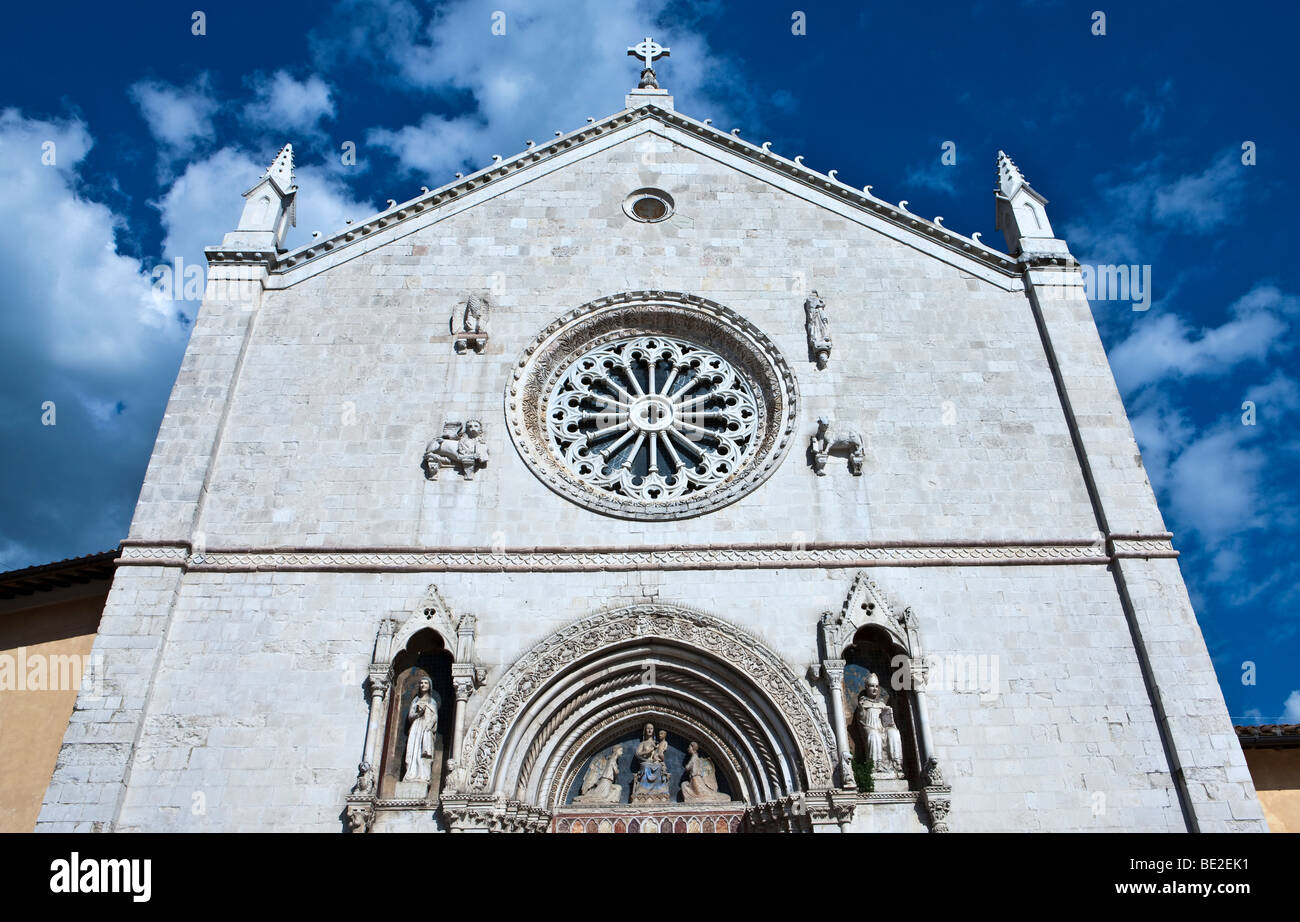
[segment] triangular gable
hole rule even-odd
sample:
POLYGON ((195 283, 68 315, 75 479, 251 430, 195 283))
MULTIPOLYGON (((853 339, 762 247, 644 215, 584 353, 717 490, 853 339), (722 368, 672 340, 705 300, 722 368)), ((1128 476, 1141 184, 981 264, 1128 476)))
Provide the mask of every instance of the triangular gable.
MULTIPOLYGON (((399 204, 393 200, 389 208, 331 235, 279 255, 268 268, 273 272, 267 287, 287 287, 332 266, 390 242, 528 181, 584 157, 610 148, 649 131, 721 161, 877 231, 1005 288, 1017 288, 1021 270, 1016 259, 953 231, 890 204, 836 180, 835 171, 823 175, 803 165, 799 156, 792 161, 770 151, 770 144, 755 145, 696 120, 651 104, 623 111, 542 144, 533 143, 510 159, 494 156, 492 165, 399 204)), ((214 263, 247 261, 247 254, 208 247, 209 260, 214 263)))

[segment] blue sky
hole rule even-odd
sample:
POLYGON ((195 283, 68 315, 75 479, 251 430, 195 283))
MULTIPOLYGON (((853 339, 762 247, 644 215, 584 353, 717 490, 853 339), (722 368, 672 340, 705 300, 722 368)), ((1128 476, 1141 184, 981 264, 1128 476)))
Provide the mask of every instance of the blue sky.
POLYGON ((624 48, 650 33, 674 50, 659 72, 683 111, 741 133, 894 201, 1000 246, 993 224, 994 154, 1005 148, 1045 197, 1054 226, 1084 263, 1151 266, 1152 299, 1145 312, 1124 301, 1094 300, 1095 313, 1233 715, 1240 721, 1300 721, 1300 564, 1297 560, 1300 390, 1292 334, 1300 318, 1300 283, 1289 216, 1298 212, 1295 4, 1003 2, 949 3, 672 3, 665 0, 370 2, 205 4, 206 35, 191 34, 194 3, 24 4, 11 7, 0 43, 0 334, 4 361, 0 369, 0 570, 111 548, 123 535, 199 301, 154 297, 151 269, 178 259, 202 267, 202 250, 234 226, 245 191, 286 140, 298 151, 299 219, 291 245, 487 163, 492 156, 618 110, 637 73, 624 48), (356 165, 340 162, 343 142, 356 143, 356 165), (792 34, 793 10, 806 14, 806 35, 792 34), (57 425, 41 425, 45 402, 54 402, 57 425), (492 34, 493 12, 505 12, 505 35, 492 34), (940 163, 945 141, 955 144, 956 164, 940 163), (1244 142, 1255 142, 1256 164, 1242 164, 1244 142), (1244 401, 1255 404, 1255 426, 1242 424, 1244 401), (1106 13, 1105 35, 1093 35, 1096 9, 1106 13), (1242 684, 1244 662, 1255 663, 1255 684, 1242 684))

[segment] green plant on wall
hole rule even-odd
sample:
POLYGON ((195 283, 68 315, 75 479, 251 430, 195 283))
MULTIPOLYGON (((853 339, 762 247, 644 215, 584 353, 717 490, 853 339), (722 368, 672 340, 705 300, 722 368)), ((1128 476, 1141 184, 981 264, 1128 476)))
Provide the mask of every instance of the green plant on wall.
POLYGON ((854 778, 859 792, 870 793, 874 791, 872 762, 869 758, 854 756, 853 764, 854 778))

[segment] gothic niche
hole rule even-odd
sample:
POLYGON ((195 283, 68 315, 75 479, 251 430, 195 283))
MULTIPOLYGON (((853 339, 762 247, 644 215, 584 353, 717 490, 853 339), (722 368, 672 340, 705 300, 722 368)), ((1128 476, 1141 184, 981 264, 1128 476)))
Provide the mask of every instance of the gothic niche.
POLYGON ((383 746, 379 788, 380 799, 424 800, 431 792, 439 792, 449 754, 446 743, 454 721, 455 698, 452 679, 452 656, 435 630, 425 628, 412 636, 405 649, 394 657, 392 690, 389 696, 387 731, 383 746))
POLYGON ((914 697, 910 689, 911 676, 904 651, 884 629, 870 624, 856 632, 852 644, 845 652, 843 704, 849 717, 853 775, 860 791, 888 792, 909 790, 909 780, 918 779, 920 759, 916 744, 914 697))
POLYGON ((653 807, 671 804, 723 804, 733 802, 733 786, 707 749, 707 745, 647 721, 637 730, 628 730, 614 739, 602 743, 587 757, 579 762, 563 802, 568 806, 583 807, 622 805, 653 807))

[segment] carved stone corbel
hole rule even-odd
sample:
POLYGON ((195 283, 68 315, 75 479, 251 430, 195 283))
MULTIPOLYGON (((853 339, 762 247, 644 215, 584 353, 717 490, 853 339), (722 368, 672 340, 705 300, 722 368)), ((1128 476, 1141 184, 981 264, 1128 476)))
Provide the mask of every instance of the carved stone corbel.
POLYGON ((356 803, 349 803, 346 808, 349 831, 356 834, 371 832, 375 816, 375 809, 371 801, 356 803))
POLYGON ((951 806, 950 789, 945 787, 928 787, 923 789, 921 799, 926 809, 930 822, 930 830, 934 833, 947 833, 949 829, 947 819, 951 806))

